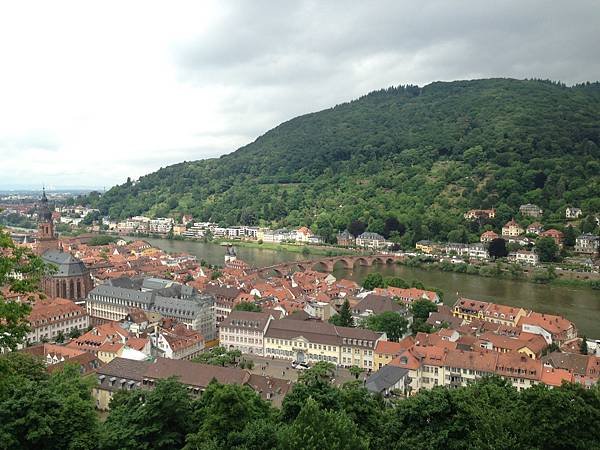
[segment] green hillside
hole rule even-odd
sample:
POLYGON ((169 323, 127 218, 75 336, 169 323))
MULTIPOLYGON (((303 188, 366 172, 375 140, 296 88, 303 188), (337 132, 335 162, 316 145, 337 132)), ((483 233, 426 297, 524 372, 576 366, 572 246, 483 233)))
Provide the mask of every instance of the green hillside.
POLYGON ((144 214, 160 216, 190 213, 199 220, 211 220, 227 224, 306 225, 328 236, 357 219, 366 222, 370 231, 383 232, 386 218, 394 217, 399 220, 404 243, 409 244, 420 238, 446 239, 449 233, 478 232, 463 221, 462 214, 466 209, 495 206, 498 212, 497 225, 512 216, 522 203, 536 203, 547 211, 544 221, 561 221, 566 205, 581 207, 585 213, 600 211, 600 83, 567 87, 559 83, 535 80, 489 79, 482 80, 433 83, 422 88, 411 86, 385 89, 323 111, 298 117, 282 124, 237 151, 219 158, 177 164, 113 188, 101 197, 90 195, 89 202, 115 218, 144 214))

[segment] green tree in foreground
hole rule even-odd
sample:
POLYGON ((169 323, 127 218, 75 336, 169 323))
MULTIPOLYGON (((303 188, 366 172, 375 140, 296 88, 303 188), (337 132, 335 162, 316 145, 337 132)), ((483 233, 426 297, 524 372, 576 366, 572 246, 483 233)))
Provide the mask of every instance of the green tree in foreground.
POLYGON ((292 450, 303 449, 326 449, 355 450, 368 448, 366 439, 358 431, 357 427, 344 412, 322 410, 314 399, 308 398, 297 417, 291 425, 283 429, 281 433, 280 448, 292 450))
POLYGON ((91 383, 81 378, 78 367, 67 364, 64 369, 48 375, 42 362, 36 358, 18 353, 10 353, 0 357, 0 448, 13 449, 39 449, 43 448, 60 449, 90 449, 97 448, 98 422, 91 395, 91 383))
POLYGON ((270 404, 259 397, 253 390, 246 386, 232 385, 221 385, 215 382, 211 382, 198 401, 194 404, 193 422, 197 430, 188 436, 186 449, 206 448, 205 444, 209 442, 214 443, 217 448, 231 448, 232 440, 240 439, 237 433, 242 433, 247 424, 260 420, 266 420, 271 421, 274 417, 274 411, 270 404))
POLYGON ((237 304, 234 308, 234 310, 239 311, 258 312, 262 312, 262 308, 258 305, 254 303, 250 302, 245 302, 245 301, 237 304))
MULTIPOLYGON (((40 258, 32 253, 29 249, 15 245, 9 235, 0 228, 0 286, 7 286, 11 292, 22 294, 26 299, 26 294, 35 292, 38 288, 40 280, 45 270, 43 262, 40 258)), ((24 340, 29 330, 29 325, 27 317, 31 310, 31 306, 25 303, 5 299, 0 291, 0 348, 7 348, 13 350, 24 340)))
POLYGON ((157 382, 156 386, 152 391, 141 390, 117 392, 111 401, 110 406, 111 410, 108 419, 104 425, 101 440, 101 448, 118 450, 151 449, 175 449, 182 448, 187 434, 193 431, 192 412, 192 401, 187 388, 173 378, 157 382))

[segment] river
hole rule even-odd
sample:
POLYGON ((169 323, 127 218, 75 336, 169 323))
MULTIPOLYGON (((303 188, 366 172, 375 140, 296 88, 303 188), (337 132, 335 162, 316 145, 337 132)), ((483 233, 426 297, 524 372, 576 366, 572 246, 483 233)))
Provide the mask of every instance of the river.
MULTIPOLYGON (((590 338, 600 338, 600 292, 588 289, 535 284, 530 282, 481 277, 474 275, 423 269, 396 265, 370 267, 356 266, 352 270, 336 269, 333 274, 338 278, 347 278, 361 282, 369 272, 377 270, 385 276, 398 276, 408 281, 417 280, 428 286, 441 289, 444 293, 444 304, 453 306, 458 294, 464 297, 522 307, 544 313, 561 315, 575 323, 581 335, 585 335, 590 338)), ((192 241, 180 241, 146 238, 149 243, 170 253, 177 252, 184 252, 192 254, 212 264, 222 265, 225 248, 218 245, 192 241)), ((320 257, 313 255, 305 256, 301 254, 267 249, 238 247, 237 251, 238 257, 254 267, 262 267, 294 260, 316 259, 320 257)))

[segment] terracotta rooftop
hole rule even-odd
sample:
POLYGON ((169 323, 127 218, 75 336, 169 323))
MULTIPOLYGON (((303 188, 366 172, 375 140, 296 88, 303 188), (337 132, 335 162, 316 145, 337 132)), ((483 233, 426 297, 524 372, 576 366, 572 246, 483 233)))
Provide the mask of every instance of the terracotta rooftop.
POLYGON ((201 364, 189 361, 168 359, 158 357, 155 362, 148 365, 143 375, 146 378, 154 380, 168 378, 172 376, 177 378, 184 384, 201 388, 205 388, 214 379, 220 383, 225 384, 237 384, 241 385, 247 383, 250 377, 249 373, 241 369, 201 364))

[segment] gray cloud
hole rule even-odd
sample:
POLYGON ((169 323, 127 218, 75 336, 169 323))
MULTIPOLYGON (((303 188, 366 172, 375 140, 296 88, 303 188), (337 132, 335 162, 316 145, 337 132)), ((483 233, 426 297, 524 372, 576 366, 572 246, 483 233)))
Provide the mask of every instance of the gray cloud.
MULTIPOLYGON (((58 155, 55 166, 44 164, 39 176, 49 176, 44 171, 51 167, 56 178, 75 185, 80 180, 94 180, 102 184, 121 182, 128 176, 136 177, 170 163, 215 156, 232 151, 285 120, 350 100, 373 90, 400 84, 425 84, 433 81, 490 77, 547 78, 572 84, 600 79, 600 5, 596 0, 563 2, 509 0, 489 2, 479 0, 463 1, 309 1, 229 1, 216 3, 217 14, 194 30, 192 21, 186 21, 186 33, 160 41, 167 50, 159 62, 172 69, 175 76, 174 84, 162 84, 162 78, 148 87, 148 96, 134 97, 127 110, 139 125, 131 132, 119 122, 110 120, 110 112, 98 119, 88 111, 77 115, 99 121, 94 129, 101 129, 105 137, 115 133, 126 138, 126 142, 117 141, 112 156, 117 162, 109 165, 93 152, 82 155, 71 150, 87 167, 73 173, 64 169, 68 155, 62 156, 62 141, 68 141, 70 136, 57 131, 55 139, 47 141, 58 155), (162 109, 163 99, 154 100, 154 93, 185 91, 162 116, 146 118, 145 112, 162 109), (174 126, 182 122, 189 124, 184 127, 174 126)), ((118 38, 127 44, 131 38, 144 54, 153 55, 152 43, 143 49, 145 37, 155 37, 158 28, 149 26, 146 34, 135 38, 126 32, 118 38)), ((122 89, 135 91, 137 82, 156 70, 153 63, 150 68, 140 65, 138 78, 129 76, 122 89)), ((94 140, 96 136, 80 132, 76 140, 77 145, 94 140)), ((9 147, 0 127, 0 156, 9 147)), ((202 17, 204 10, 180 11, 187 15, 202 17)), ((110 106, 118 111, 120 98, 116 98, 110 106)), ((158 26, 163 17, 158 13, 158 26)))

